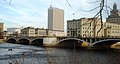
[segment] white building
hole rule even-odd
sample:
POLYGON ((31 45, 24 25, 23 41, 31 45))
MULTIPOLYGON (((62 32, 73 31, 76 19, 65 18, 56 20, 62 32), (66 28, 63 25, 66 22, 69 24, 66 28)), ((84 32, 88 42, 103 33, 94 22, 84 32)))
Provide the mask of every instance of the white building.
POLYGON ((48 9, 48 29, 51 30, 57 30, 64 31, 64 10, 50 6, 48 9))
POLYGON ((104 36, 107 37, 116 37, 114 38, 119 37, 120 39, 120 10, 117 9, 117 4, 115 3, 113 4, 113 8, 110 12, 110 16, 109 14, 108 18, 106 18, 106 22, 104 24, 104 36))
POLYGON ((116 37, 114 38, 119 37, 120 37, 120 24, 112 23, 105 22, 104 25, 104 36, 107 37, 116 37))
POLYGON ((16 35, 14 34, 20 35, 21 31, 21 28, 7 28, 7 34, 10 35, 16 35))
POLYGON ((64 31, 52 30, 51 30, 40 28, 26 27, 28 28, 23 28, 21 31, 21 36, 30 37, 34 37, 47 36, 52 36, 59 37, 66 36, 64 31))
POLYGON ((35 35, 38 36, 47 36, 47 29, 40 28, 36 28, 35 31, 35 35))
POLYGON ((101 26, 100 20, 96 18, 80 18, 82 19, 78 19, 68 20, 67 23, 67 35, 70 37, 79 37, 77 36, 82 37, 102 37, 103 36, 103 32, 102 29, 99 33, 98 31, 100 30, 101 26))
POLYGON ((52 30, 48 30, 48 36, 57 36, 61 37, 66 36, 64 31, 52 30))
POLYGON ((26 27, 28 28, 23 28, 21 31, 21 36, 30 37, 35 37, 35 29, 32 27, 26 27))
POLYGON ((111 14, 107 17, 109 18, 106 18, 106 22, 102 23, 104 24, 101 26, 101 23, 99 19, 87 18, 76 19, 70 20, 67 21, 67 35, 71 37, 75 37, 79 36, 84 37, 105 37, 116 38, 120 38, 120 10, 117 9, 117 5, 115 2, 113 5, 113 10, 110 11, 111 14), (97 33, 99 30, 101 31, 99 33, 97 33), (103 28, 101 30, 100 29, 101 27, 103 28))

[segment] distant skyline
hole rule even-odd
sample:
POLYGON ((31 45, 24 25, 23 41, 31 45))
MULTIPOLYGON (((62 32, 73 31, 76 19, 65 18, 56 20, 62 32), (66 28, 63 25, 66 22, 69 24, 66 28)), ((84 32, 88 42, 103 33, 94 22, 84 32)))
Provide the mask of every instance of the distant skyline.
MULTIPOLYGON (((83 10, 88 11, 86 10, 90 10, 100 5, 98 4, 100 3, 94 3, 92 4, 88 2, 93 2, 97 0, 68 0, 70 4, 70 6, 67 2, 67 0, 46 0, 48 1, 44 0, 12 0, 11 4, 9 5, 10 0, 0 0, 0 19, 3 19, 1 20, 0 21, 0 22, 4 22, 5 28, 16 27, 20 28, 21 27, 27 27, 29 26, 41 28, 47 28, 48 19, 47 15, 48 17, 48 9, 50 6, 51 4, 54 7, 58 8, 63 9, 65 14, 64 13, 65 17, 64 15, 65 21, 64 19, 65 23, 64 22, 65 26, 65 30, 66 28, 66 21, 69 20, 73 19, 77 19, 85 17, 93 17, 97 11, 98 10, 95 10, 91 12, 85 12, 81 10, 83 10)), ((113 3, 116 2, 119 10, 120 8, 120 0, 110 0, 107 2, 108 6, 110 6, 112 8, 113 3)), ((108 15, 104 14, 104 18, 105 17, 108 15)))

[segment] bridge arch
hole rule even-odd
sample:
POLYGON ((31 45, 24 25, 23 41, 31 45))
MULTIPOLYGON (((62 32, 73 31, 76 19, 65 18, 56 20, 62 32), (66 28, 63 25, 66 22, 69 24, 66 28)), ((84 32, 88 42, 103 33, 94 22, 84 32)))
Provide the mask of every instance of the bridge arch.
POLYGON ((41 38, 37 38, 33 39, 30 43, 32 45, 43 46, 43 39, 41 38))
POLYGON ((88 43, 80 39, 74 38, 66 38, 68 39, 64 39, 59 41, 57 46, 69 48, 70 46, 70 48, 77 47, 82 47, 82 43, 86 43, 87 46, 88 44, 88 43))
POLYGON ((19 40, 18 38, 18 43, 21 44, 29 45, 28 44, 30 43, 30 39, 26 38, 20 38, 19 40))
POLYGON ((10 38, 6 41, 9 43, 16 43, 18 41, 14 38, 10 38))
POLYGON ((104 40, 101 40, 93 43, 92 46, 95 47, 99 47, 106 48, 106 47, 110 48, 111 46, 112 45, 118 42, 120 42, 120 39, 108 39, 104 40))

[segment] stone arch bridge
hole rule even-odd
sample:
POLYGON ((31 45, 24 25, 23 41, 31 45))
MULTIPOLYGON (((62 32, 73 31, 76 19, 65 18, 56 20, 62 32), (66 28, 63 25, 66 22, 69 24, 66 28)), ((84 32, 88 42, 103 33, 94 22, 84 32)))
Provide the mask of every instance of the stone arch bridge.
POLYGON ((99 42, 100 41, 109 39, 113 39, 113 40, 117 38, 82 38, 68 37, 50 37, 46 36, 48 37, 7 37, 6 41, 10 43, 14 43, 23 44, 30 45, 28 44, 32 45, 45 46, 55 46, 53 45, 62 46, 60 45, 65 46, 69 46, 67 47, 72 46, 75 44, 75 46, 79 46, 78 47, 82 45, 83 42, 90 43, 87 45, 92 45, 97 46, 94 44, 98 44, 99 42))
POLYGON ((53 42, 55 44, 57 39, 55 38, 57 37, 7 37, 6 42, 18 44, 31 45, 35 45, 42 46, 46 44, 50 44, 48 43, 53 42))

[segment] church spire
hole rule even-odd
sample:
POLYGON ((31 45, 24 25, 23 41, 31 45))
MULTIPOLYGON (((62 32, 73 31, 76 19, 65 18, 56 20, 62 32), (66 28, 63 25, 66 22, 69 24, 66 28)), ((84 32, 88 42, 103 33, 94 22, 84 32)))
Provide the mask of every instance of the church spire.
POLYGON ((117 10, 117 4, 114 2, 113 6, 113 10, 117 10))

